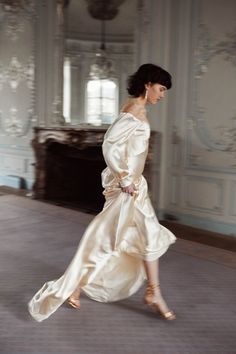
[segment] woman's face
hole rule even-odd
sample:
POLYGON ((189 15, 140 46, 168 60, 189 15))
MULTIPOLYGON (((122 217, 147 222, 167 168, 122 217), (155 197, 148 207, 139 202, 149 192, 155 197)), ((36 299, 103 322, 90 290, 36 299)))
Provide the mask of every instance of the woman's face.
POLYGON ((163 98, 164 98, 165 93, 167 90, 168 89, 164 86, 160 84, 156 83, 155 84, 149 83, 150 84, 146 84, 145 86, 147 90, 147 103, 154 104, 158 103, 159 100, 163 98))

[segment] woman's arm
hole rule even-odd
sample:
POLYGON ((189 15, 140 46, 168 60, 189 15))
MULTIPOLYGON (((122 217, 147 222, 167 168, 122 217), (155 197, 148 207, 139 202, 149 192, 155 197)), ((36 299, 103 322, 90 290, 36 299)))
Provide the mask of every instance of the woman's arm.
POLYGON ((128 140, 139 126, 140 122, 134 119, 128 114, 114 122, 105 135, 103 145, 103 154, 107 165, 113 174, 118 180, 123 191, 130 194, 134 192, 133 178, 129 170, 128 162, 127 157, 127 146, 128 140))

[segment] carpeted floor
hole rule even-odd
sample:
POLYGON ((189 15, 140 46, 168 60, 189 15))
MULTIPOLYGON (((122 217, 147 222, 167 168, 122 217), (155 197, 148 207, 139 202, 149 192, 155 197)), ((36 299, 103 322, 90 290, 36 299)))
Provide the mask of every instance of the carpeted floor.
POLYGON ((163 292, 170 306, 177 313, 177 320, 170 322, 162 320, 159 316, 150 312, 142 303, 144 288, 127 300, 110 304, 97 303, 83 296, 81 310, 77 311, 64 305, 46 321, 37 324, 27 313, 27 302, 44 282, 59 277, 64 271, 74 253, 85 228, 93 216, 17 196, 0 196, 0 277, 1 281, 0 296, 0 353, 9 354, 52 354, 205 354, 236 354, 236 348, 236 295, 236 258, 235 253, 190 241, 179 239, 161 259, 161 281, 163 292))

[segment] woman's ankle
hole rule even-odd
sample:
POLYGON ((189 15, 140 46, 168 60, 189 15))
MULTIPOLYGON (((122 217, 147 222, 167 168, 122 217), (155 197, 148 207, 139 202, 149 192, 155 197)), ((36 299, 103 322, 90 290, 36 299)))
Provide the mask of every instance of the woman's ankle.
POLYGON ((74 298, 79 298, 80 296, 80 289, 78 288, 75 290, 74 291, 71 296, 74 298))

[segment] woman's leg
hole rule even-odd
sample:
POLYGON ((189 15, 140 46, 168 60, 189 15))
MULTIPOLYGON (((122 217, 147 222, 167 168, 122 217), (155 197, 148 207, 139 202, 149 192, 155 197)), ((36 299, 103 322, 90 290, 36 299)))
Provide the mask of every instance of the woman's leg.
POLYGON ((78 286, 74 291, 71 296, 72 297, 75 299, 79 299, 80 295, 80 289, 78 286))
MULTIPOLYGON (((159 277, 159 261, 158 259, 154 261, 144 261, 144 264, 146 272, 148 284, 148 286, 151 286, 153 290, 153 302, 157 303, 161 311, 161 312, 165 313, 169 311, 170 311, 165 301, 162 296, 160 289, 160 286, 155 286, 160 284, 159 277)), ((145 298, 148 297, 146 293, 145 298)))

